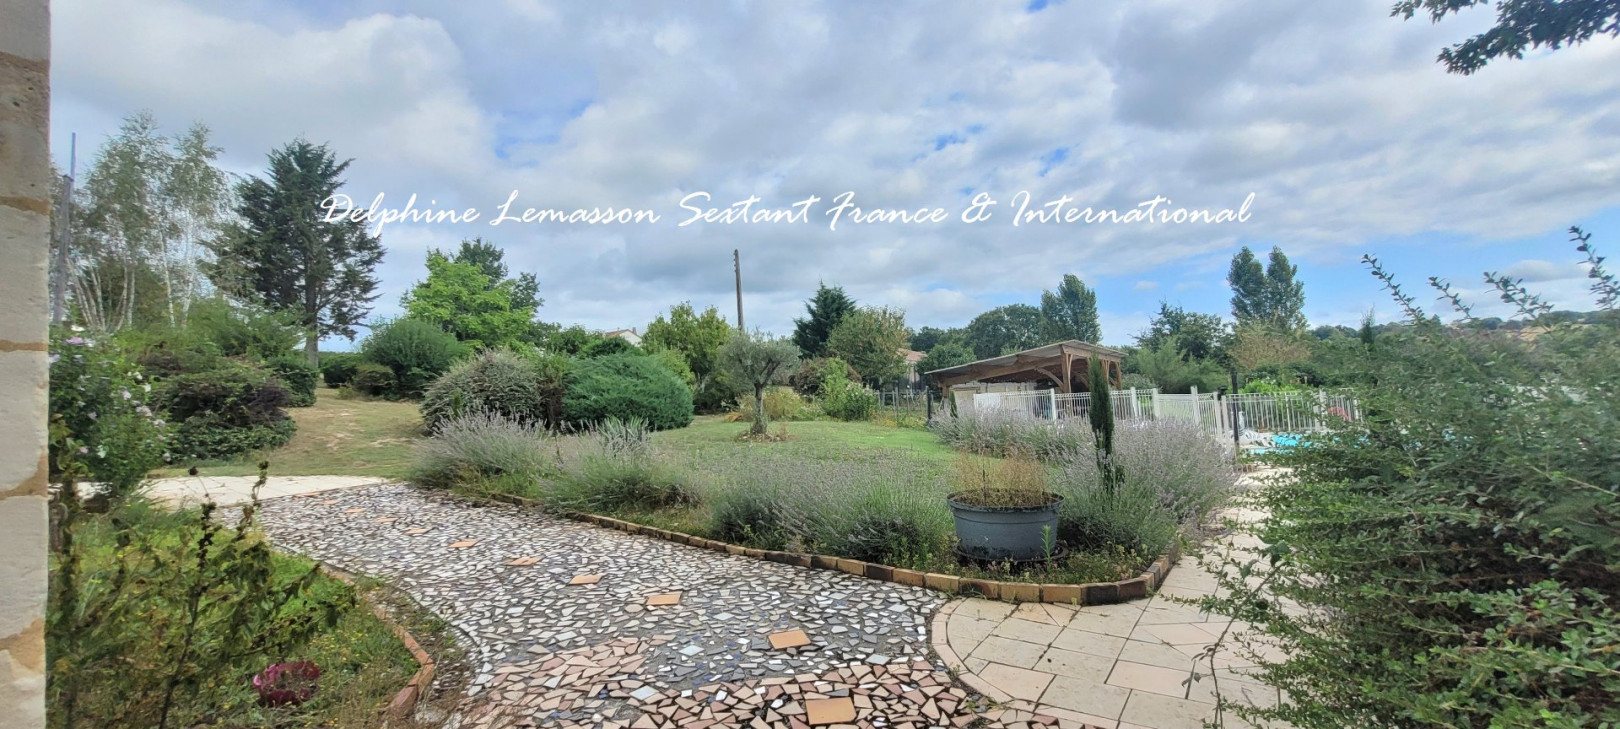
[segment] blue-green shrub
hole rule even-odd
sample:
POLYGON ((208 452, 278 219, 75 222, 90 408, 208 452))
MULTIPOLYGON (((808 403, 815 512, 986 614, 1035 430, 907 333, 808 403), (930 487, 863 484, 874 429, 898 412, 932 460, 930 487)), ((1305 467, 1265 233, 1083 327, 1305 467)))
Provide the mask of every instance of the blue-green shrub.
POLYGON ((586 428, 613 418, 624 420, 640 418, 655 430, 685 427, 693 420, 692 391, 663 365, 647 356, 621 354, 577 360, 568 374, 566 392, 563 399, 564 420, 573 427, 586 428))

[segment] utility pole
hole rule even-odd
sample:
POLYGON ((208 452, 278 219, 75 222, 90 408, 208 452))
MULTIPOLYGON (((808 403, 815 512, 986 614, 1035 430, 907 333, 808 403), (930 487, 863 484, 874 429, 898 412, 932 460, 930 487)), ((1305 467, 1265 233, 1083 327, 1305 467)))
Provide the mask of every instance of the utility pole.
POLYGON ((737 248, 733 250, 734 263, 734 269, 736 285, 736 290, 738 330, 746 334, 746 329, 744 324, 740 269, 740 254, 737 248))
POLYGON ((55 207, 58 218, 55 222, 56 258, 53 274, 52 325, 60 326, 66 321, 66 291, 68 284, 69 247, 72 241, 71 220, 73 200, 73 191, 76 174, 76 133, 71 133, 70 138, 70 170, 60 196, 55 207))

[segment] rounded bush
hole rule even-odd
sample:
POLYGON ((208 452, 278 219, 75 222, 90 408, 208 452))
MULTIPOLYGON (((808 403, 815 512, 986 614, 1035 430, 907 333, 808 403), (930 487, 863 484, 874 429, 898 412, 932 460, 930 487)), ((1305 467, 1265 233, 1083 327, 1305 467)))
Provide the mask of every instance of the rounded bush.
POLYGON ((353 375, 348 382, 349 389, 364 395, 376 397, 385 397, 389 396, 398 389, 397 380, 392 369, 376 363, 363 361, 356 365, 353 375))
POLYGON ((653 431, 684 427, 693 420, 692 391, 663 365, 650 357, 633 355, 611 355, 603 357, 582 359, 576 362, 569 374, 563 402, 563 417, 571 426, 585 428, 613 418, 625 420, 641 418, 653 431))
POLYGON ((339 353, 322 353, 321 358, 320 369, 322 378, 328 387, 339 388, 349 383, 358 367, 363 361, 358 353, 341 352, 339 353))
POLYGON ((362 343, 362 354, 367 361, 388 367, 395 376, 394 391, 375 393, 387 397, 408 398, 419 397, 426 388, 467 352, 465 347, 451 334, 430 323, 407 318, 395 320, 381 325, 362 343))
POLYGON ((265 365, 282 383, 289 390, 291 407, 305 407, 312 406, 317 398, 315 392, 320 372, 305 359, 299 356, 282 356, 268 360, 265 365))
POLYGON ((425 428, 432 433, 442 422, 470 413, 490 413, 518 423, 531 424, 545 421, 547 399, 532 364, 521 356, 506 350, 490 350, 456 364, 428 388, 423 397, 421 411, 425 428))
POLYGON ((291 403, 291 395, 278 379, 265 369, 238 363, 233 363, 213 370, 176 376, 163 383, 157 399, 161 409, 168 413, 176 431, 174 450, 177 456, 201 459, 223 458, 283 444, 289 439, 296 427, 284 409, 291 403))
POLYGON ((805 397, 817 397, 822 394, 823 382, 830 371, 842 370, 846 380, 860 382, 860 377, 854 368, 839 358, 816 358, 804 360, 797 369, 789 378, 789 384, 794 391, 805 397))

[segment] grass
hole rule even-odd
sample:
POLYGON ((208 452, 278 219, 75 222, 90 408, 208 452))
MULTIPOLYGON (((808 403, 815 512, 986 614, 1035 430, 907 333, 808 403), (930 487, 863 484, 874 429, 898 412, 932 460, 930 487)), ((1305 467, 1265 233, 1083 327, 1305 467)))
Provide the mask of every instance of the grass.
MULTIPOLYGON (((786 423, 790 440, 784 443, 754 443, 737 441, 738 434, 746 431, 747 423, 725 422, 722 416, 702 416, 685 429, 658 432, 654 437, 654 442, 669 449, 697 452, 714 449, 742 452, 747 449, 768 449, 773 452, 801 456, 814 460, 841 460, 848 457, 852 450, 896 454, 948 465, 956 453, 926 429, 900 428, 864 422, 810 421, 786 423)), ((780 424, 772 422, 773 431, 780 424)))
MULTIPOLYGON (((327 475, 373 476, 388 478, 404 478, 412 462, 412 445, 423 437, 417 403, 374 400, 340 399, 336 389, 320 388, 313 407, 288 409, 299 427, 289 443, 277 449, 225 461, 202 462, 195 464, 205 476, 257 476, 259 460, 270 459, 272 473, 278 476, 327 475)), ((154 477, 181 477, 191 465, 187 462, 153 472, 154 477)))

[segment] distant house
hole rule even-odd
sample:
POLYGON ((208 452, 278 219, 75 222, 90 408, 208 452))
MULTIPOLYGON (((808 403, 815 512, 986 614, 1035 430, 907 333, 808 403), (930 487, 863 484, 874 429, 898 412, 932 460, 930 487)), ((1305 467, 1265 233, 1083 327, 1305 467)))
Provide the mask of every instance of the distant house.
POLYGON ((898 350, 898 354, 904 358, 906 365, 906 372, 905 379, 908 384, 914 388, 917 386, 920 380, 920 374, 917 369, 918 365, 925 357, 926 353, 903 348, 898 350))
POLYGON ((604 337, 612 338, 616 337, 624 340, 635 346, 641 346, 642 342, 642 338, 637 332, 635 328, 608 331, 603 333, 604 337))

